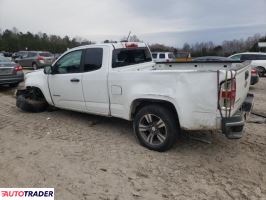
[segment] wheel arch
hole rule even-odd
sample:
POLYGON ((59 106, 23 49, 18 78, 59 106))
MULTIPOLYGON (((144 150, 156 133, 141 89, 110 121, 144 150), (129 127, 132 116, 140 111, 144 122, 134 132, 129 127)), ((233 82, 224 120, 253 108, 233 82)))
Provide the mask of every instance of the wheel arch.
POLYGON ((41 88, 34 86, 26 86, 26 91, 28 91, 32 90, 37 93, 37 95, 41 98, 42 98, 47 101, 45 96, 44 93, 41 88))
POLYGON ((263 68, 266 72, 266 66, 262 65, 258 65, 256 68, 263 68))
POLYGON ((167 108, 173 112, 175 116, 179 126, 180 126, 180 120, 178 112, 174 103, 168 100, 157 99, 147 98, 139 98, 141 99, 136 99, 131 103, 130 110, 130 119, 132 120, 138 111, 142 108, 148 105, 155 104, 161 105, 167 108))

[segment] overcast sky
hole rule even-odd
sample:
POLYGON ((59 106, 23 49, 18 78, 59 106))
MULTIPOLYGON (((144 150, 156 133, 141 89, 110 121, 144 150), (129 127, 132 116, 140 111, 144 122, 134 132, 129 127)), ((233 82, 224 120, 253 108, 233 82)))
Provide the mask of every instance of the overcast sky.
POLYGON ((266 34, 266 0, 60 0, 0 0, 0 27, 2 30, 8 28, 16 27, 23 32, 28 31, 36 33, 41 32, 45 32, 49 34, 68 35, 72 37, 78 36, 98 42, 108 39, 118 40, 127 35, 130 30, 141 39, 149 43, 163 43, 174 46, 182 46, 184 42, 193 43, 199 41, 207 41, 211 40, 218 43, 224 40, 245 38, 256 33, 266 34))

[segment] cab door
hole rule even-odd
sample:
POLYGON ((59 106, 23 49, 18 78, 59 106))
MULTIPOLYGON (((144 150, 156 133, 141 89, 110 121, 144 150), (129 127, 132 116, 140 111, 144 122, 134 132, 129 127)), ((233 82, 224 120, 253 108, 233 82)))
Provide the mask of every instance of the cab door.
POLYGON ((83 50, 77 50, 68 53, 58 60, 53 67, 53 74, 49 74, 48 80, 49 84, 50 91, 52 99, 56 107, 68 109, 78 111, 84 111, 86 108, 84 99, 83 95, 82 84, 82 58, 83 50))
POLYGON ((108 85, 107 81, 108 69, 108 61, 110 56, 107 48, 97 47, 91 47, 84 50, 84 56, 83 67, 84 65, 82 81, 83 86, 84 98, 87 112, 102 115, 110 115, 109 102, 108 85))

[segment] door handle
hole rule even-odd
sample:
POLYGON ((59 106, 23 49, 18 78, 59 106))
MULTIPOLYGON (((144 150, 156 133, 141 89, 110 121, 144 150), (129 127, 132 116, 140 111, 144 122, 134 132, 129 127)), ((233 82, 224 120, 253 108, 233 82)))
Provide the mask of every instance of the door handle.
POLYGON ((74 78, 69 81, 73 82, 80 82, 80 80, 76 78, 74 78))
POLYGON ((246 71, 245 74, 245 79, 246 81, 249 77, 249 71, 246 71))

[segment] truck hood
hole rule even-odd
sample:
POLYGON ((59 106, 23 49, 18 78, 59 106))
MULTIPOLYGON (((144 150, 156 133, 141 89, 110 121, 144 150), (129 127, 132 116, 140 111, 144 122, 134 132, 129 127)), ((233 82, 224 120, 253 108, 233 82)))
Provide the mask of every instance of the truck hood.
POLYGON ((35 70, 31 72, 27 72, 25 76, 25 78, 30 78, 32 76, 41 75, 43 72, 44 74, 43 69, 38 69, 40 70, 35 70))

